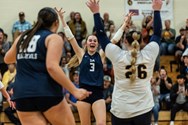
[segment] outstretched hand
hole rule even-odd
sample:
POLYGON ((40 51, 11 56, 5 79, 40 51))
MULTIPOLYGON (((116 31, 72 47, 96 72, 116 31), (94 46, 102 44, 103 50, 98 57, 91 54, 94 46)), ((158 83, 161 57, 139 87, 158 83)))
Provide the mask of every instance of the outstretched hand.
POLYGON ((134 14, 135 16, 135 13, 131 12, 127 14, 124 19, 124 23, 125 23, 127 28, 129 28, 129 27, 131 23, 131 19, 134 14))
POLYGON ((67 26, 66 22, 64 18, 64 15, 65 11, 61 8, 58 10, 56 7, 54 8, 57 13, 59 16, 62 23, 63 27, 67 26))
POLYGON ((65 11, 61 8, 58 10, 56 7, 54 8, 56 12, 57 12, 61 19, 64 19, 64 15, 65 11))
POLYGON ((88 0, 86 3, 86 4, 93 14, 98 13, 99 13, 99 0, 88 0))
POLYGON ((162 4, 162 0, 153 0, 152 5, 153 10, 154 10, 158 11, 161 10, 162 4))

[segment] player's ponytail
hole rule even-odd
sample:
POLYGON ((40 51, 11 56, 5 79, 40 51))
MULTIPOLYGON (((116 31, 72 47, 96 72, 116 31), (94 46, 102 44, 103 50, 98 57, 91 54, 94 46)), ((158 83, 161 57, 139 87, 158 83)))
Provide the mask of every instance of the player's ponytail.
MULTIPOLYGON (((69 68, 75 67, 74 68, 78 66, 79 66, 79 60, 77 56, 76 57, 76 53, 70 60, 67 64, 68 65, 68 69, 69 68)), ((84 47, 84 51, 87 51, 87 49, 88 48, 84 47)))
POLYGON ((78 66, 79 65, 79 61, 77 56, 75 54, 70 60, 67 65, 68 65, 68 69, 69 68, 75 67, 74 68, 78 66))
POLYGON ((131 51, 131 55, 132 57, 131 62, 131 66, 130 70, 132 73, 130 77, 131 81, 134 81, 136 77, 136 69, 135 65, 137 60, 137 54, 140 47, 138 40, 140 39, 140 35, 136 32, 135 31, 132 35, 132 37, 134 40, 131 44, 131 45, 133 49, 131 51))

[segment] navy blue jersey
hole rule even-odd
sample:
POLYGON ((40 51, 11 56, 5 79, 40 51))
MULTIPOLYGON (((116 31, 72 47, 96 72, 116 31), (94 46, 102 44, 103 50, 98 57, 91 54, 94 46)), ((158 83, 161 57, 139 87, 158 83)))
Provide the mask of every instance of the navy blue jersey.
POLYGON ((52 32, 48 30, 40 29, 42 30, 37 31, 31 40, 29 44, 28 48, 21 53, 22 49, 18 52, 17 53, 17 72, 15 80, 14 88, 14 92, 13 99, 32 97, 51 96, 62 96, 62 88, 57 82, 53 80, 49 74, 48 74, 46 66, 46 57, 47 49, 45 46, 45 40, 48 35, 52 34, 52 32))
POLYGON ((98 52, 97 51, 94 55, 90 55, 86 52, 83 57, 80 65, 80 78, 79 83, 81 87, 82 85, 83 84, 92 86, 96 86, 103 87, 103 65, 101 59, 101 58, 98 52))

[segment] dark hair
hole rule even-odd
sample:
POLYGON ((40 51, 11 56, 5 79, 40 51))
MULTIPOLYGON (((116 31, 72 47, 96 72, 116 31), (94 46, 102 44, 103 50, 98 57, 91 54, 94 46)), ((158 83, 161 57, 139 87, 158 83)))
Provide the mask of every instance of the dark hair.
POLYGON ((45 28, 49 29, 56 20, 58 20, 58 16, 54 9, 49 7, 44 7, 46 8, 41 9, 38 14, 37 22, 36 23, 33 27, 33 28, 24 32, 20 38, 17 45, 17 51, 19 51, 21 45, 21 49, 23 50, 27 48, 29 44, 29 43, 33 36, 37 31, 38 30, 41 28, 45 28))
POLYGON ((177 74, 177 79, 182 79, 180 78, 186 79, 186 78, 183 74, 179 74, 178 76, 177 74))
POLYGON ((4 30, 1 28, 0 29, 0 33, 1 31, 3 35, 4 34, 4 30))
MULTIPOLYGON (((78 15, 79 13, 80 17, 79 23, 81 24, 82 20, 82 16, 81 16, 80 12, 75 12, 74 15, 75 16, 77 13, 78 15)), ((73 19, 74 25, 76 22, 76 20, 74 16, 74 21, 73 19)))
POLYGON ((4 37, 8 38, 8 34, 4 33, 4 37))

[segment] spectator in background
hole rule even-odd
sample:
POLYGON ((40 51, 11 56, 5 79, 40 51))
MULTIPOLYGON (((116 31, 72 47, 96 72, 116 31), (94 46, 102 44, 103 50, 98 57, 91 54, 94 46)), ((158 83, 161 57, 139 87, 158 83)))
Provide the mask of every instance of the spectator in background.
POLYGON ((176 114, 178 111, 183 110, 187 112, 188 112, 188 85, 185 83, 186 79, 184 75, 181 74, 177 76, 177 83, 173 85, 171 91, 170 95, 172 103, 171 113, 170 124, 170 125, 174 125, 174 122, 176 114))
POLYGON ((188 78, 188 48, 187 48, 182 55, 183 63, 182 69, 181 67, 180 70, 180 74, 184 74, 182 75, 186 76, 187 80, 188 78))
POLYGON ((10 41, 8 41, 8 34, 4 33, 4 41, 9 44, 9 48, 11 48, 12 42, 10 41))
POLYGON ((157 83, 160 87, 160 103, 162 104, 162 108, 161 106, 162 110, 164 108, 168 110, 170 109, 171 102, 170 101, 170 90, 172 86, 172 79, 169 77, 168 77, 166 69, 164 67, 160 67, 162 68, 159 70, 159 75, 156 79, 157 83))
POLYGON ((185 50, 187 46, 188 40, 187 42, 186 35, 186 30, 183 28, 182 27, 179 31, 180 35, 176 37, 175 44, 176 42, 175 53, 175 60, 178 65, 178 67, 176 71, 179 71, 180 69, 181 66, 182 68, 183 63, 181 59, 182 55, 185 50))
POLYGON ((154 125, 158 125, 158 119, 160 107, 159 101, 160 93, 160 87, 157 83, 155 78, 153 77, 151 80, 151 88, 153 95, 154 106, 152 110, 152 111, 154 118, 154 125))
POLYGON ((146 44, 148 43, 150 39, 153 34, 153 19, 152 15, 147 15, 143 13, 144 19, 143 17, 142 24, 142 29, 141 34, 142 32, 143 39, 146 44))
POLYGON ((186 24, 185 28, 188 29, 188 19, 186 19, 186 24))
MULTIPOLYGON (((108 11, 107 13, 106 11, 103 15, 103 19, 102 20, 104 24, 104 26, 105 32, 111 31, 110 30, 110 26, 113 25, 115 26, 114 21, 110 20, 109 15, 108 11)), ((95 27, 93 27, 93 34, 96 35, 95 27)))
POLYGON ((103 64, 103 69, 104 75, 108 75, 111 76, 112 74, 111 75, 112 71, 112 68, 109 68, 107 62, 107 58, 105 57, 103 64))
POLYGON ((60 64, 62 69, 68 78, 70 78, 69 73, 70 71, 67 65, 67 57, 65 56, 64 55, 61 59, 61 64, 60 64))
POLYGON ((106 111, 108 111, 109 112, 111 108, 112 96, 113 89, 113 85, 111 83, 111 77, 107 75, 104 75, 103 80, 104 78, 104 88, 103 93, 105 101, 106 107, 106 111))
POLYGON ((69 52, 71 52, 72 47, 71 46, 66 37, 65 38, 65 34, 62 32, 58 32, 58 33, 62 38, 64 42, 63 52, 62 56, 67 56, 65 55, 69 52))
MULTIPOLYGON (((185 35, 187 42, 188 40, 188 27, 186 27, 185 31, 185 35)), ((188 46, 185 47, 188 48, 188 46)))
POLYGON ((175 49, 175 41, 176 33, 175 29, 174 29, 170 27, 171 23, 171 21, 169 20, 165 20, 165 27, 162 32, 162 37, 160 49, 160 55, 174 55, 175 49))
POLYGON ((0 72, 3 77, 4 74, 7 70, 8 68, 6 63, 5 65, 4 58, 4 57, 6 53, 9 49, 10 47, 9 43, 4 40, 4 33, 3 29, 0 29, 0 72))
POLYGON ((114 23, 113 25, 112 23, 109 27, 109 29, 106 33, 108 38, 111 39, 112 39, 116 32, 115 27, 114 23))
POLYGON ((9 84, 14 82, 16 74, 16 64, 14 63, 10 64, 8 64, 8 70, 4 73, 2 81, 3 85, 4 83, 5 88, 8 88, 6 87, 10 85, 9 84))
POLYGON ((108 12, 106 12, 103 14, 103 18, 104 28, 106 32, 109 31, 110 31, 110 26, 113 25, 114 25, 114 21, 110 20, 110 17, 108 12))
MULTIPOLYGON (((77 108, 76 104, 77 100, 70 92, 66 91, 66 96, 65 94, 66 99, 69 104, 70 107, 73 112, 77 112, 78 111, 77 108)), ((78 89, 79 87, 79 71, 74 71, 72 75, 72 82, 78 89)))
POLYGON ((82 47, 82 40, 86 38, 87 33, 87 29, 86 24, 83 20, 80 13, 79 12, 75 12, 75 15, 74 20, 69 23, 68 24, 68 25, 70 28, 73 34, 74 35, 77 42, 80 47, 82 47))
POLYGON ((69 22, 70 24, 73 20, 74 21, 75 16, 75 12, 73 11, 71 12, 70 13, 69 17, 70 19, 66 22, 69 26, 69 22))
POLYGON ((27 30, 32 28, 32 26, 30 22, 25 20, 25 13, 21 11, 20 13, 19 11, 18 17, 19 15, 19 20, 14 23, 12 29, 13 41, 22 33, 27 30))

